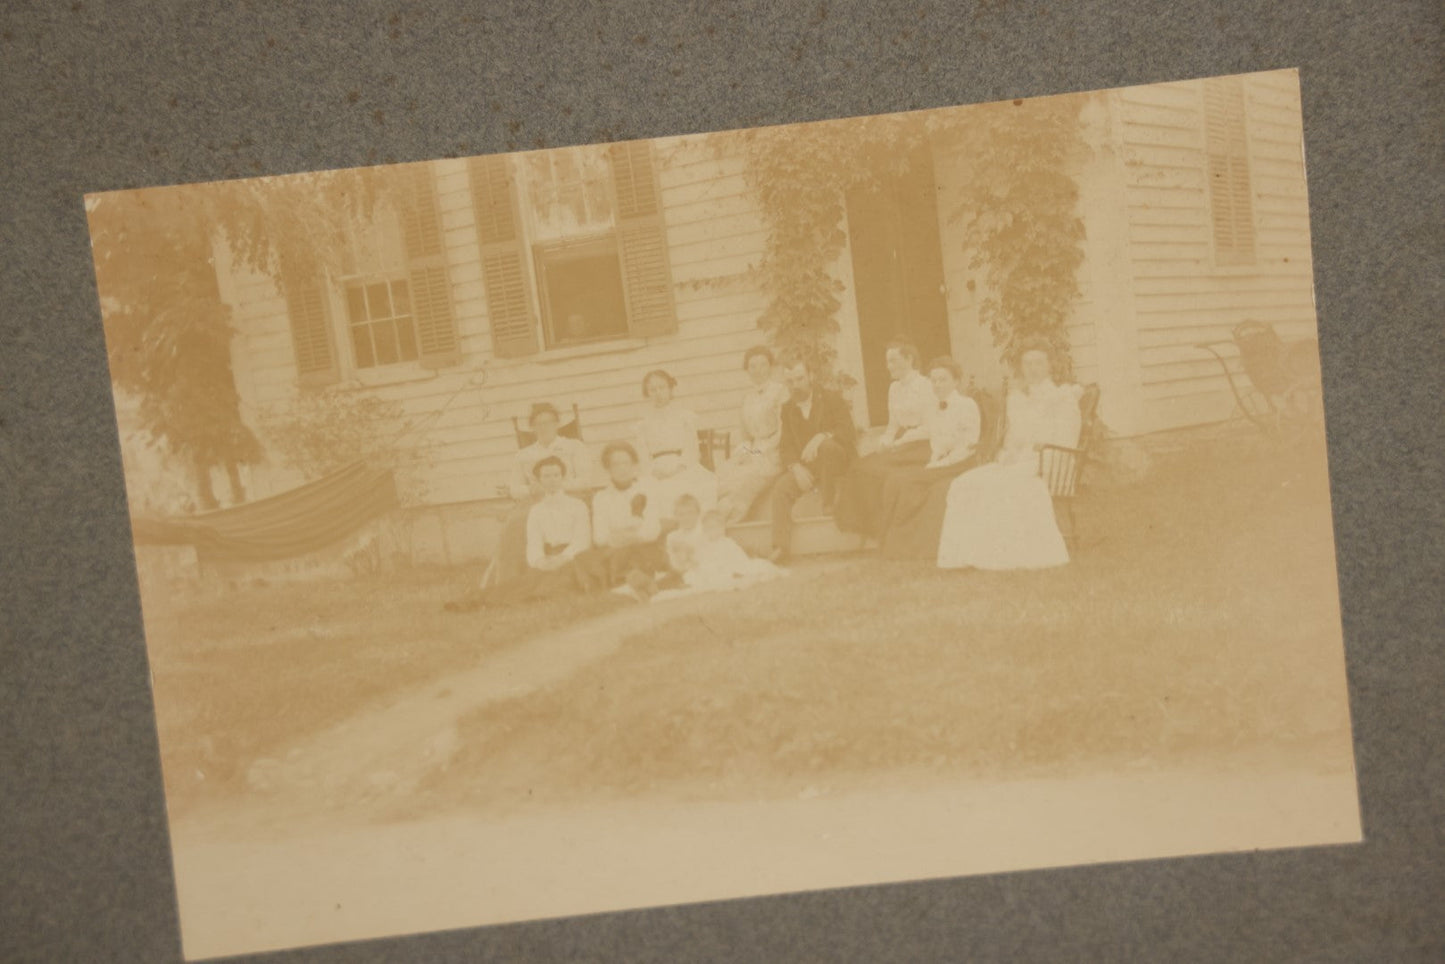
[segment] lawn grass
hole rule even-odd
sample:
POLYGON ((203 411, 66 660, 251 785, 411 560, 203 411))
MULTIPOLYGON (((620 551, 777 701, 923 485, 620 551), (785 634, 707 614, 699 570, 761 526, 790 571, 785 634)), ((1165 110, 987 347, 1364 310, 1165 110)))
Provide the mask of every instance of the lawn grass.
POLYGON ((247 767, 258 758, 282 753, 287 746, 409 688, 476 664, 493 652, 540 633, 615 609, 624 602, 614 596, 578 597, 484 613, 444 613, 442 604, 476 582, 481 569, 418 569, 341 581, 246 585, 224 590, 163 591, 160 586, 144 587, 143 600, 168 803, 173 814, 208 801, 228 797, 244 786, 247 767))
POLYGON ((1086 546, 1067 567, 1037 572, 959 572, 868 558, 834 569, 699 602, 695 610, 627 640, 616 653, 550 689, 477 710, 462 722, 460 755, 429 783, 434 797, 475 807, 681 791, 709 796, 751 795, 765 788, 786 792, 857 776, 918 768, 994 777, 1084 772, 1106 766, 1239 762, 1249 756, 1346 765, 1349 741, 1327 486, 1322 447, 1272 448, 1248 439, 1218 441, 1163 457, 1142 484, 1097 491, 1078 507, 1086 546))

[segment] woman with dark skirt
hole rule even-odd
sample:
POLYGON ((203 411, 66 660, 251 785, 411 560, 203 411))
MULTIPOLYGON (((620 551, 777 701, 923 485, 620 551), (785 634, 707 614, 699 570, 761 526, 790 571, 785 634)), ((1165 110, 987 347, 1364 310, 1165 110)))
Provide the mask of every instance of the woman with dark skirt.
POLYGON ((959 391, 963 371, 952 358, 940 357, 929 364, 929 378, 938 405, 929 420, 930 459, 925 465, 903 468, 889 474, 885 480, 882 502, 885 525, 881 543, 882 554, 887 558, 935 560, 937 553, 949 487, 956 477, 974 466, 981 428, 981 417, 976 401, 959 391))
POLYGON ((497 583, 466 599, 446 605, 449 610, 460 611, 518 603, 579 592, 591 588, 585 574, 578 566, 578 559, 591 547, 591 528, 588 507, 583 501, 566 493, 564 487, 567 471, 565 463, 559 457, 547 456, 535 463, 532 471, 541 493, 528 512, 525 527, 525 558, 527 567, 521 574, 497 583))
POLYGON ((603 449, 602 462, 610 481, 592 496, 592 547, 578 561, 579 572, 591 587, 610 588, 640 580, 646 584, 669 567, 663 539, 662 515, 669 509, 658 494, 659 485, 652 478, 639 475, 638 455, 633 445, 616 440, 603 449))
POLYGON ((504 583, 523 575, 527 571, 526 550, 526 529, 531 509, 543 495, 533 470, 540 460, 551 457, 560 460, 564 467, 563 490, 575 495, 585 492, 588 485, 586 448, 582 442, 559 434, 560 417, 557 409, 551 403, 541 402, 532 405, 528 421, 529 427, 535 436, 535 441, 519 450, 515 457, 507 490, 516 503, 502 525, 488 581, 489 586, 504 583))
POLYGON ((884 481, 889 474, 899 469, 922 466, 930 460, 927 422, 937 403, 930 380, 918 371, 919 357, 917 348, 908 342, 894 341, 888 346, 885 357, 892 380, 888 396, 889 420, 877 451, 860 458, 841 480, 834 512, 834 521, 839 530, 874 538, 881 537, 886 527, 883 502, 884 481))

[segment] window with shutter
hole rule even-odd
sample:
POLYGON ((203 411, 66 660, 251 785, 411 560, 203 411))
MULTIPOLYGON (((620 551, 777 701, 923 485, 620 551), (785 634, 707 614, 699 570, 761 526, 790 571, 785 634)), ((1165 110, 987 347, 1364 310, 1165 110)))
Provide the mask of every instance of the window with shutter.
POLYGON ((678 330, 670 265, 651 144, 644 140, 611 145, 609 149, 616 201, 617 238, 630 330, 633 335, 643 337, 670 334, 678 330))
POLYGON ((1211 212, 1215 260, 1218 265, 1247 265, 1255 262, 1255 230, 1251 179, 1248 161, 1244 83, 1240 76, 1205 79, 1203 87, 1206 168, 1211 212))
POLYGON ((302 385, 326 384, 336 381, 339 376, 330 331, 330 325, 325 288, 318 277, 304 278, 293 276, 285 279, 284 292, 293 340, 297 372, 302 385))
POLYGON ((447 367, 461 361, 448 274, 440 211, 430 164, 417 164, 397 169, 400 181, 398 194, 403 243, 407 258, 411 314, 415 328, 419 362, 426 367, 447 367))
POLYGON ((519 357, 537 352, 539 347, 529 281, 523 261, 524 253, 513 177, 505 157, 489 156, 470 159, 469 173, 475 220, 481 254, 483 281, 494 350, 498 357, 519 357))
POLYGON ((669 261, 651 144, 636 143, 568 148, 510 156, 473 157, 469 169, 486 295, 497 356, 520 357, 540 351, 631 337, 647 337, 674 333, 677 326, 669 261))

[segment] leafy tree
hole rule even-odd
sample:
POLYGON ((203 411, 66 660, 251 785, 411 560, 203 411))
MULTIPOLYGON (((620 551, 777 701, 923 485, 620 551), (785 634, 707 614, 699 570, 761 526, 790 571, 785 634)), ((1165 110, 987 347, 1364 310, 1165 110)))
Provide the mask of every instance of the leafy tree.
POLYGON ((232 325, 214 271, 215 244, 225 244, 236 263, 277 278, 338 268, 347 248, 348 220, 369 214, 376 191, 365 171, 344 171, 108 193, 86 199, 112 379, 117 389, 138 397, 140 423, 155 443, 193 468, 200 507, 213 509, 218 504, 209 481, 213 467, 228 471, 234 501, 244 500, 238 465, 258 461, 264 453, 254 433, 243 421, 231 364, 232 325))

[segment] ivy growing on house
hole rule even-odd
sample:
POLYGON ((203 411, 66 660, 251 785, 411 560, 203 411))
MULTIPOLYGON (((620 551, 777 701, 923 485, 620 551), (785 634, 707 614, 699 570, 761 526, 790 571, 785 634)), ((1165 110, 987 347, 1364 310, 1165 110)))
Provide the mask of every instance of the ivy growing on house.
POLYGON ((953 164, 963 191, 955 209, 940 214, 961 227, 974 281, 981 290, 980 317, 1005 357, 1013 357, 1021 341, 1038 335, 1048 339, 1068 368, 1067 321, 1080 291, 1076 274, 1083 259, 1084 224, 1076 211, 1078 189, 1069 171, 1082 149, 1080 112, 1084 98, 1077 96, 1010 102, 939 112, 901 114, 741 131, 724 137, 718 148, 739 147, 744 159, 744 178, 767 226, 766 249, 755 273, 769 300, 758 322, 776 349, 800 351, 815 369, 837 381, 835 345, 843 285, 830 271, 845 249, 845 199, 849 192, 873 189, 904 173, 919 148, 930 147, 944 164, 953 164))

